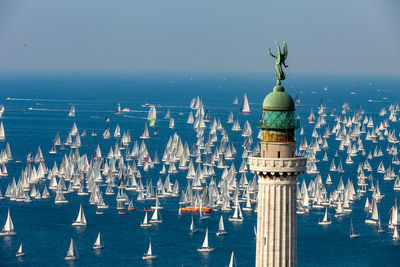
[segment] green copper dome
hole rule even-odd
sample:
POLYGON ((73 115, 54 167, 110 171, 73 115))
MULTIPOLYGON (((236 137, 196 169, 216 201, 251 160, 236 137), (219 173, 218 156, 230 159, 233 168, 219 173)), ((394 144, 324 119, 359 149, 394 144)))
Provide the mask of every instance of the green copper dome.
POLYGON ((285 92, 283 87, 279 84, 274 87, 273 92, 269 93, 265 98, 263 102, 263 112, 258 124, 259 128, 269 130, 292 130, 298 128, 298 123, 295 119, 294 113, 295 111, 295 105, 293 100, 291 96, 285 92))
POLYGON ((263 110, 293 110, 295 109, 295 105, 293 100, 291 96, 285 92, 282 86, 281 85, 277 85, 276 87, 275 85, 273 92, 269 93, 265 98, 263 102, 263 110))

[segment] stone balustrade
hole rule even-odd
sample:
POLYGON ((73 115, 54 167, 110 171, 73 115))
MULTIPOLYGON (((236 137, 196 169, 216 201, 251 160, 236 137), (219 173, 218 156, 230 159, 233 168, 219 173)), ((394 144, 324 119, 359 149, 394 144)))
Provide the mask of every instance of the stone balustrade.
POLYGON ((251 171, 257 173, 261 172, 265 174, 268 173, 293 173, 297 175, 306 171, 306 163, 307 159, 305 157, 285 158, 271 158, 253 157, 249 157, 248 162, 251 171))

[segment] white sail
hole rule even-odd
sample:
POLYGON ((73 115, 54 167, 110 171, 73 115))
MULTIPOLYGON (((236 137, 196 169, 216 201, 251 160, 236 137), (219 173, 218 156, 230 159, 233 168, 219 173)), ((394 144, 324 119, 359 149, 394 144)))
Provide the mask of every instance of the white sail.
POLYGON ((397 228, 397 226, 395 226, 393 236, 393 240, 398 240, 399 238, 399 234, 397 228))
POLYGON ((327 209, 326 207, 324 218, 323 217, 323 222, 327 222, 328 220, 328 216, 327 209))
POLYGON ((147 255, 152 255, 151 241, 150 239, 150 241, 148 251, 147 250, 147 255))
POLYGON ((244 94, 244 98, 240 108, 240 112, 243 113, 249 113, 250 111, 250 109, 248 101, 246 94, 244 94))
POLYGON ((0 232, 0 235, 14 235, 16 234, 15 231, 11 216, 10 215, 10 209, 8 209, 8 213, 6 221, 4 226, 2 232, 0 232))
POLYGON ((233 250, 231 256, 230 260, 229 267, 233 267, 236 266, 234 255, 234 254, 233 250))
POLYGON ((148 113, 147 120, 150 121, 153 119, 156 119, 156 109, 154 105, 152 105, 151 104, 150 109, 148 113))
POLYGON ((87 224, 86 220, 82 206, 81 204, 80 207, 78 215, 76 221, 71 225, 85 225, 87 224))
POLYGON ((5 134, 4 127, 2 122, 0 122, 0 141, 4 141, 5 139, 5 134))
POLYGON ((67 254, 68 255, 64 258, 67 259, 73 259, 77 258, 77 255, 75 255, 75 248, 73 239, 71 238, 70 244, 67 254))
POLYGON ((145 126, 145 127, 143 132, 141 136, 139 137, 142 139, 146 139, 150 138, 148 130, 148 127, 146 123, 145 126))
POLYGON ((75 109, 74 105, 72 105, 69 112, 68 116, 71 117, 75 117, 75 109))
POLYGON ((202 248, 208 248, 209 247, 208 238, 208 229, 207 227, 205 236, 202 246, 202 248))
POLYGON ((99 249, 103 248, 103 245, 101 241, 101 236, 100 232, 99 232, 96 240, 93 246, 93 249, 99 249))
POLYGON ((192 215, 190 227, 190 231, 193 232, 194 230, 194 224, 193 217, 192 215))
POLYGON ((223 219, 223 218, 222 214, 219 221, 219 232, 224 232, 225 231, 223 219))

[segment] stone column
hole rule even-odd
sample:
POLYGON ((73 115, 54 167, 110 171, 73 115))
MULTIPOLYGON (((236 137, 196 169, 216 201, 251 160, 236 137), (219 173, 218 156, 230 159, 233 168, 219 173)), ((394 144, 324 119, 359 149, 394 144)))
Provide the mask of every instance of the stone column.
POLYGON ((288 176, 276 174, 272 175, 263 175, 259 172, 259 186, 257 216, 256 267, 273 266, 296 266, 297 262, 296 258, 297 242, 296 202, 296 190, 297 176, 288 176))

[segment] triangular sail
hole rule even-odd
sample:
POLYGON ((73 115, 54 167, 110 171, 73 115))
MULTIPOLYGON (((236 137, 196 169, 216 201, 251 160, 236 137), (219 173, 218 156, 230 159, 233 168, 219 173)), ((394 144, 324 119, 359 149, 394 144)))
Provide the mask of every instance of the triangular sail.
POLYGON ((147 250, 147 255, 152 255, 151 241, 150 239, 150 241, 148 251, 147 250))
POLYGON ((10 215, 10 210, 8 210, 8 213, 7 217, 6 222, 3 228, 3 231, 7 232, 11 232, 14 231, 14 227, 11 216, 10 215))
POLYGON ((202 246, 202 248, 208 248, 209 244, 208 246, 208 229, 207 227, 205 236, 202 246))
POLYGON ((221 215, 219 222, 219 231, 221 232, 225 231, 224 227, 223 216, 221 215))
POLYGON ((72 237, 70 243, 70 244, 67 254, 68 257, 72 257, 76 256, 74 254, 74 243, 72 237))
POLYGON ((101 246, 101 236, 100 231, 99 233, 96 240, 94 245, 97 246, 101 246))

